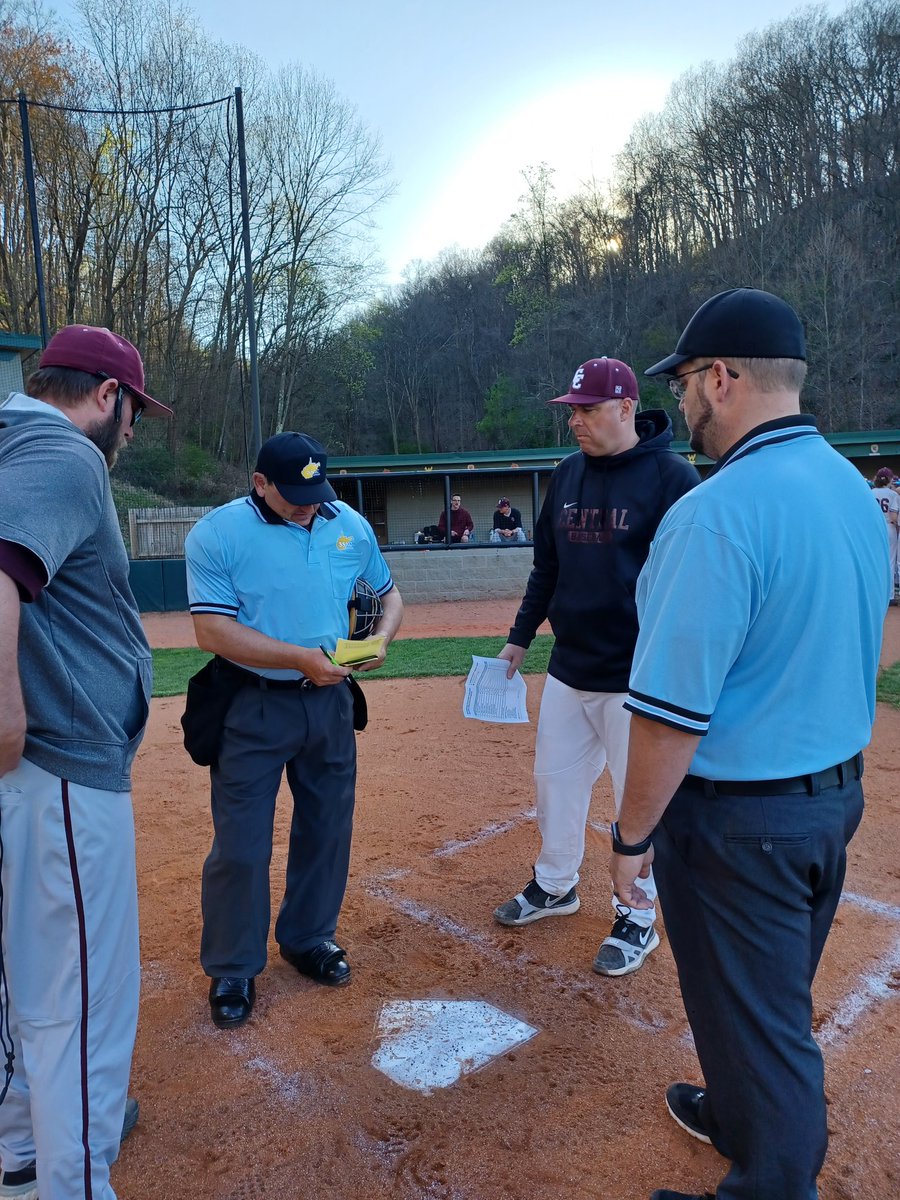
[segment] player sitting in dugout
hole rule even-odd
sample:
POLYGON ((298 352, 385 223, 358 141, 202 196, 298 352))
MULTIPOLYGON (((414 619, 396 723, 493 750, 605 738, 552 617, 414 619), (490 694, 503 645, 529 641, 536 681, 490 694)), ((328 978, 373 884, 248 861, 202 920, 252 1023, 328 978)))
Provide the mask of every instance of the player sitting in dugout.
POLYGON ((524 543, 527 539, 522 525, 521 514, 519 510, 511 506, 510 500, 506 497, 501 497, 497 503, 497 508, 493 516, 493 526, 490 536, 491 543, 508 544, 514 542, 524 543))

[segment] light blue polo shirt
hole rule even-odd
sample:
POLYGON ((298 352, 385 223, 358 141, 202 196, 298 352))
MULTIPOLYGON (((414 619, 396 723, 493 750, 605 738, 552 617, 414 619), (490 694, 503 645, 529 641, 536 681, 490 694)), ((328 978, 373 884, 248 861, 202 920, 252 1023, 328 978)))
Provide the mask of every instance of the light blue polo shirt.
MULTIPOLYGON (((347 504, 337 501, 322 504, 309 530, 291 522, 270 523, 249 496, 232 501, 202 517, 188 534, 185 544, 189 606, 192 614, 222 614, 273 638, 304 647, 333 649, 338 637, 348 637, 348 604, 356 578, 363 577, 380 596, 394 587, 390 572, 369 523, 347 504)), ((297 671, 249 667, 257 673, 272 678, 300 678, 297 671)))
POLYGON ((811 418, 797 416, 773 421, 754 429, 731 450, 702 484, 677 501, 662 520, 636 589, 640 625, 626 709, 702 737, 691 766, 691 774, 722 780, 778 779, 817 771, 848 759, 869 743, 875 711, 875 688, 884 619, 892 588, 885 522, 861 474, 825 442, 811 418))

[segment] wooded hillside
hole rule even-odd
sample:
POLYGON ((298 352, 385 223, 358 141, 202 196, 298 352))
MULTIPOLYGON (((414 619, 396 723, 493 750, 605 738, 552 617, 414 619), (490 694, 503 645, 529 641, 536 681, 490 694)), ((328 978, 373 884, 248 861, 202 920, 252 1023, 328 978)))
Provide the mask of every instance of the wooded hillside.
MULTIPOLYGON (((564 418, 543 403, 567 386, 574 367, 591 355, 609 353, 643 368, 667 352, 696 305, 717 290, 745 283, 779 292, 797 306, 809 331, 810 376, 804 400, 826 431, 900 425, 900 247, 900 3, 868 0, 833 16, 816 7, 747 37, 730 63, 699 65, 676 82, 663 109, 635 126, 609 180, 559 198, 548 168, 524 164, 521 208, 481 253, 447 250, 436 263, 414 265, 402 287, 379 293, 370 222, 392 184, 379 139, 324 76, 305 64, 274 73, 246 51, 210 41, 187 10, 112 0, 85 3, 79 30, 62 29, 38 8, 0 2, 0 298, 0 329, 39 330, 17 94, 28 93, 50 329, 74 320, 109 325, 135 340, 146 356, 149 388, 177 410, 163 447, 161 426, 125 459, 123 475, 177 498, 211 494, 221 466, 246 466, 248 384, 233 95, 236 82, 244 93, 264 437, 284 427, 313 431, 337 454, 492 448, 555 444, 565 438, 564 418)), ((664 384, 645 382, 643 402, 671 407, 664 384)))

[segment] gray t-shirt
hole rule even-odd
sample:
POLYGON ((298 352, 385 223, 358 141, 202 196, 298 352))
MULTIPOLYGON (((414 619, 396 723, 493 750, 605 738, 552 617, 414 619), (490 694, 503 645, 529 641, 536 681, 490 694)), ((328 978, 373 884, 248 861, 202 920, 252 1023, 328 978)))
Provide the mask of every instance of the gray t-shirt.
POLYGON ((42 561, 49 582, 34 602, 21 604, 19 665, 28 722, 24 758, 57 776, 85 786, 114 791, 129 791, 131 764, 145 729, 152 683, 152 659, 128 579, 128 561, 114 509, 106 463, 98 448, 57 408, 14 392, 0 408, 0 538, 27 548, 42 561))

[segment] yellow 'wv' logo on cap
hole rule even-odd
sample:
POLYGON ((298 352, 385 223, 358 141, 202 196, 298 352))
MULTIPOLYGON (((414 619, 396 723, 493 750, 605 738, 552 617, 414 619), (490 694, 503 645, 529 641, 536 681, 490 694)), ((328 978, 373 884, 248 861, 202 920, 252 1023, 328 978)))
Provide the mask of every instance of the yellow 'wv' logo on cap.
POLYGON ((342 535, 336 540, 336 548, 340 550, 345 550, 351 547, 354 540, 352 536, 342 535))
POLYGON ((310 458, 309 462, 301 469, 301 475, 306 480, 314 479, 320 472, 320 462, 315 462, 310 458))

